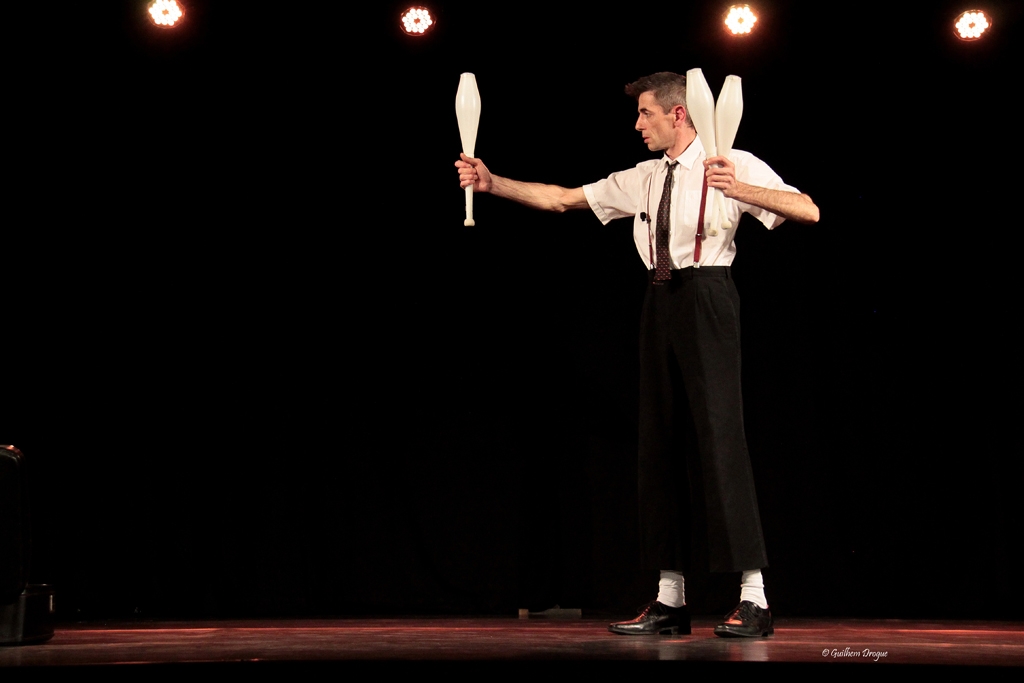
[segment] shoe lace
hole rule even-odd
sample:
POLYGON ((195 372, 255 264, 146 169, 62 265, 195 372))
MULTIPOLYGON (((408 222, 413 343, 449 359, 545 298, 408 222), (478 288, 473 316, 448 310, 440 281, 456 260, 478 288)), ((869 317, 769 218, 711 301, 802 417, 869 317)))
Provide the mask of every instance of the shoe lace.
POLYGON ((661 611, 658 606, 659 604, 657 600, 653 600, 637 609, 637 615, 645 615, 651 612, 660 613, 661 611))
POLYGON ((747 601, 743 601, 729 614, 726 617, 726 621, 739 620, 737 621, 745 622, 753 619, 757 617, 755 610, 756 605, 747 601))

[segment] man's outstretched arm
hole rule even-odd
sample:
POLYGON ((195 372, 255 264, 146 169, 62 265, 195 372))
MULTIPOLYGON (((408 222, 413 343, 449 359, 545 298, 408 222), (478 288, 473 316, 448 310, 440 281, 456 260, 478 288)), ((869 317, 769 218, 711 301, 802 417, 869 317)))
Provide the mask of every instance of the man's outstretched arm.
POLYGON ((747 184, 736 180, 734 164, 725 157, 718 156, 707 159, 704 163, 707 172, 708 186, 720 189, 726 197, 763 208, 788 220, 808 224, 813 224, 819 221, 819 209, 808 195, 769 189, 747 184))
POLYGON ((589 207, 582 187, 570 189, 559 186, 517 181, 491 174, 481 160, 461 154, 461 160, 454 162, 459 171, 461 187, 473 186, 475 192, 489 193, 512 200, 532 208, 549 211, 562 212, 571 209, 580 209, 589 207))

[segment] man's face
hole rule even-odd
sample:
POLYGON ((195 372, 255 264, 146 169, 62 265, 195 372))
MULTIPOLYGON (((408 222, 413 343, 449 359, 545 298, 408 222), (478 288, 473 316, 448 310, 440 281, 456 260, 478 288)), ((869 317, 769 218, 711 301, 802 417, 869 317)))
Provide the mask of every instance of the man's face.
POLYGON ((648 91, 641 94, 638 99, 638 111, 639 115, 635 126, 636 130, 641 132, 645 143, 651 151, 661 151, 669 149, 675 142, 674 120, 675 116, 671 111, 666 113, 656 101, 653 92, 648 91))

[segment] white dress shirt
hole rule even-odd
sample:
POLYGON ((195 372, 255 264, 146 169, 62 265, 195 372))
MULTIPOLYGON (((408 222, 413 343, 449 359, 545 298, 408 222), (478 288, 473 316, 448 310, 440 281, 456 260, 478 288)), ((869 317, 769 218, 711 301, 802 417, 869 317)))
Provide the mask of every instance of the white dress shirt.
MULTIPOLYGON (((642 162, 632 169, 614 173, 607 178, 584 186, 584 193, 591 208, 604 225, 616 218, 634 216, 634 240, 640 255, 647 268, 653 268, 650 246, 654 241, 657 211, 666 177, 668 156, 661 159, 642 162), (643 212, 651 219, 651 225, 640 218, 643 212)), ((698 137, 678 156, 671 196, 672 206, 669 247, 673 270, 693 266, 693 255, 704 175, 703 160, 707 157, 698 137)), ((771 230, 783 222, 783 218, 763 208, 731 199, 725 199, 726 217, 734 224, 732 229, 720 229, 717 236, 709 236, 712 213, 710 204, 712 193, 709 187, 708 204, 705 210, 705 238, 702 244, 700 266, 730 266, 736 253, 734 239, 741 214, 746 211, 771 230)), ((797 189, 785 184, 769 166, 748 152, 733 149, 728 156, 735 166, 737 180, 757 187, 797 193, 797 189)))

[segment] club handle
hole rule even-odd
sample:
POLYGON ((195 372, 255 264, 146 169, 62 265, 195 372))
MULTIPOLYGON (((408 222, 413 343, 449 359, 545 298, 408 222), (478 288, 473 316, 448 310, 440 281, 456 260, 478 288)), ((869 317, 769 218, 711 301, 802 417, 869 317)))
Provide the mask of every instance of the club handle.
POLYGON ((710 210, 709 223, 710 225, 708 229, 707 235, 713 237, 718 236, 719 218, 719 209, 721 205, 721 192, 716 188, 708 187, 709 193, 707 199, 706 210, 710 210))
POLYGON ((727 230, 733 227, 732 222, 725 218, 726 212, 726 206, 724 194, 719 191, 716 196, 717 200, 716 224, 715 227, 720 227, 727 230))
POLYGON ((475 222, 473 216, 473 196, 474 194, 472 185, 465 188, 466 206, 466 218, 464 222, 464 226, 471 227, 475 225, 475 222))

